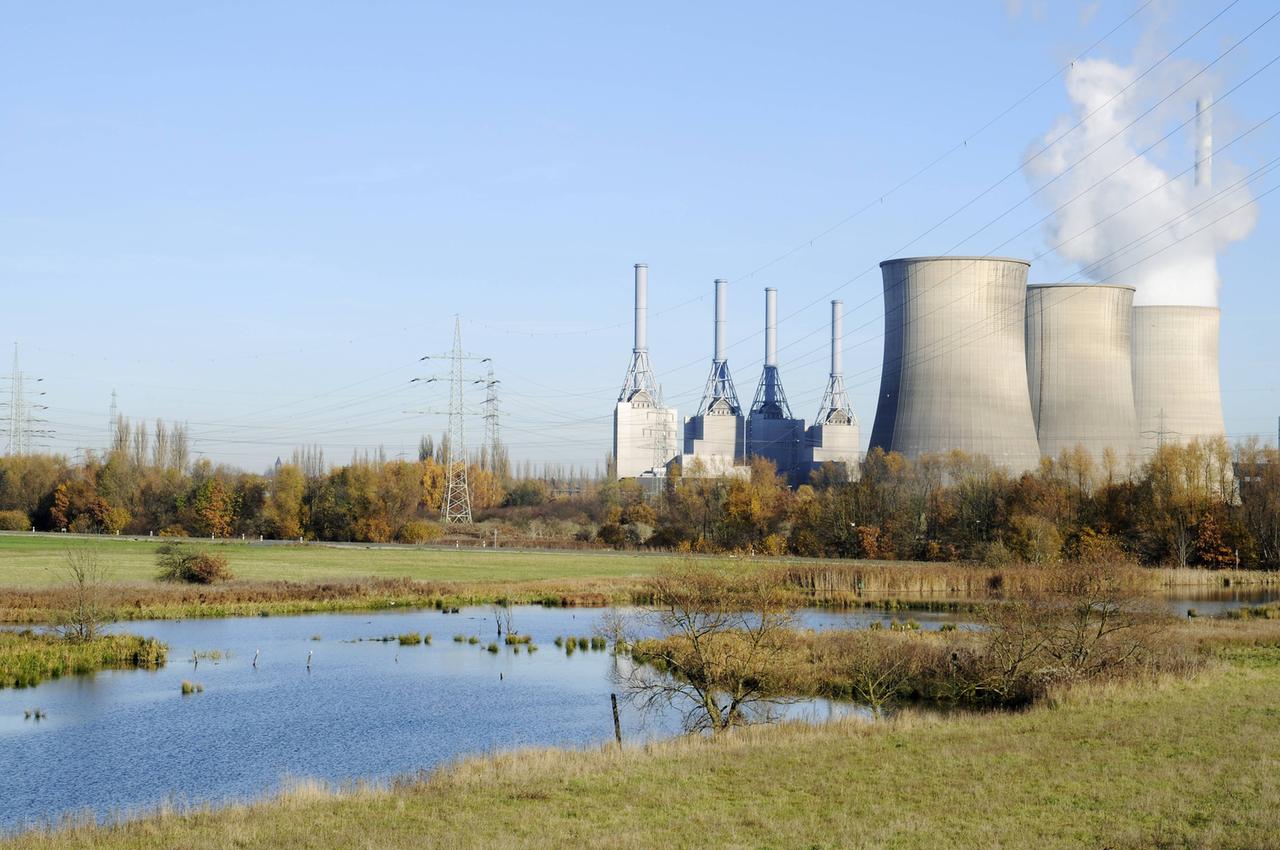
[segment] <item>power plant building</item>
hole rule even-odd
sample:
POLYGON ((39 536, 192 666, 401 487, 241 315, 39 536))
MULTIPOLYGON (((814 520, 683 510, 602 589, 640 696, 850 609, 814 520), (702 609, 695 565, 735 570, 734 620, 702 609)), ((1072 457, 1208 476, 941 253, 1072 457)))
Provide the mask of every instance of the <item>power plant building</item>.
POLYGON ((1109 448, 1118 461, 1131 462, 1138 456, 1138 430, 1132 373, 1133 307, 1134 288, 1122 285, 1072 283, 1030 286, 1027 291, 1026 314, 1026 363, 1032 411, 1041 454, 1052 459, 1080 445, 1098 462, 1109 448))
POLYGON ((1186 443, 1225 435, 1219 380, 1219 336, 1220 310, 1215 307, 1168 305, 1135 306, 1133 313, 1133 381, 1138 427, 1144 452, 1151 452, 1165 442, 1186 443))
POLYGON ((614 410, 613 447, 616 475, 618 479, 663 475, 667 464, 676 453, 677 415, 675 409, 663 407, 660 389, 652 372, 647 345, 647 264, 635 264, 635 299, 634 344, 630 364, 614 410))
POLYGON ((773 462, 779 474, 793 478, 800 462, 805 433, 804 422, 792 416, 780 378, 777 354, 777 290, 771 287, 766 289, 765 346, 765 361, 755 397, 746 422, 747 453, 773 462))
POLYGON ((1029 263, 1023 260, 987 257, 930 257, 887 260, 881 264, 885 307, 884 361, 877 409, 870 445, 912 457, 955 450, 987 457, 1013 474, 1037 468, 1040 455, 1029 395, 1025 349, 1026 282, 1029 263))
POLYGON ((834 299, 831 303, 831 363, 828 381, 818 413, 813 424, 806 430, 803 465, 803 471, 810 473, 826 463, 842 464, 854 479, 859 473, 858 464, 861 458, 859 423, 852 409, 843 381, 842 358, 842 301, 834 299))
POLYGON ((685 420, 683 450, 680 460, 681 472, 687 476, 697 474, 710 476, 734 474, 746 457, 745 422, 729 369, 726 351, 727 280, 719 279, 715 281, 714 350, 712 365, 697 414, 685 420))

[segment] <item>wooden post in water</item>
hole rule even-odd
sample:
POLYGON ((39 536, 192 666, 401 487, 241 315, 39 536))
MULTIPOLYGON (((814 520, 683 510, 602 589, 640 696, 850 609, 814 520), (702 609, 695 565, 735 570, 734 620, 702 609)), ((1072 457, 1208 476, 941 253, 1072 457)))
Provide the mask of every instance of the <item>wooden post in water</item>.
POLYGON ((611 693, 611 698, 613 722, 615 734, 615 738, 618 745, 621 749, 622 743, 617 697, 615 693, 611 693))

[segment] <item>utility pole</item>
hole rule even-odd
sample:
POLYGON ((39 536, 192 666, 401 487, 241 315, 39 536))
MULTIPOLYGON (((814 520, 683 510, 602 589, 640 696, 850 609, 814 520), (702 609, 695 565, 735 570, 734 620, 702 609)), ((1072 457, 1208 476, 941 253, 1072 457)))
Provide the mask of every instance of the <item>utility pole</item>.
POLYGON ((463 364, 464 357, 461 345, 460 319, 455 317, 454 339, 451 357, 451 375, 449 421, 449 440, 446 459, 446 491, 442 507, 442 519, 445 524, 472 524, 470 496, 467 475, 467 461, 464 432, 463 387, 464 383, 463 364))

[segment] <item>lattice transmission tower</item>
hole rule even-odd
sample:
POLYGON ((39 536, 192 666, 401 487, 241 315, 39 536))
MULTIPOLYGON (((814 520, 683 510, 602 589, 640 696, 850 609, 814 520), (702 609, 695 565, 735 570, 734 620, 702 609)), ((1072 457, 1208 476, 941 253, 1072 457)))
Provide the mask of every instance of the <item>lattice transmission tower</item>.
POLYGON ((4 428, 0 430, 5 439, 5 454, 12 456, 27 455, 37 446, 37 441, 53 435, 53 431, 43 427, 48 424, 46 419, 32 416, 33 411, 47 411, 47 406, 31 399, 38 399, 46 394, 42 391, 28 393, 25 386, 26 382, 41 383, 43 378, 28 376, 20 368, 18 344, 15 342, 11 374, 0 379, 8 384, 8 400, 0 403, 0 408, 4 409, 4 428))
POLYGON ((442 507, 442 519, 445 524, 472 524, 470 493, 467 475, 467 460, 464 421, 464 355, 461 344, 460 318, 455 317, 455 323, 450 374, 449 435, 446 458, 446 489, 442 507))
POLYGON ((496 475, 502 473, 501 465, 500 414, 498 392, 499 381, 495 376, 493 358, 485 358, 481 361, 487 365, 486 379, 475 382, 486 385, 486 394, 483 417, 485 423, 486 469, 496 475))

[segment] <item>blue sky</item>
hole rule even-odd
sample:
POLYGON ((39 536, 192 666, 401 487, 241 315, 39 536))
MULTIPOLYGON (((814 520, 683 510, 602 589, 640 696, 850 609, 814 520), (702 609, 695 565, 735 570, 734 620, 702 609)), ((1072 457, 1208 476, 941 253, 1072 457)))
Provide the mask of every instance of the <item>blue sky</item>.
MULTIPOLYGON (((335 462, 383 444, 389 454, 414 453, 418 434, 443 430, 447 400, 445 385, 408 383, 435 370, 419 356, 449 349, 454 314, 462 316, 465 347, 493 357, 502 383, 503 434, 517 460, 595 465, 610 447, 610 411, 629 359, 632 263, 650 264, 650 350, 669 402, 692 414, 710 362, 712 279, 730 278, 730 364, 741 396, 753 394, 762 356, 763 287, 779 288, 782 378, 797 416, 813 417, 824 385, 829 297, 846 300, 845 372, 866 439, 871 430, 881 354, 880 260, 897 255, 994 253, 1030 258, 1047 250, 1042 214, 1019 171, 923 238, 916 238, 1009 174, 1069 106, 1062 78, 1052 80, 987 129, 980 129, 1128 16, 1140 3, 1027 3, 797 4, 54 3, 0 3, 0 345, 20 344, 24 370, 43 377, 56 450, 103 445, 112 389, 127 416, 188 421, 196 449, 214 460, 256 470, 302 443, 320 443, 335 462), (964 146, 880 203, 894 186, 964 139, 964 146)), ((1261 199, 1254 233, 1222 254, 1223 386, 1228 432, 1274 437, 1280 405, 1275 194, 1261 199)), ((1129 65, 1172 48, 1230 4, 1155 1, 1090 54, 1129 65)), ((1226 140, 1278 109, 1279 63, 1216 104, 1215 136, 1226 140)), ((1204 65, 1276 11, 1257 0, 1239 0, 1176 55, 1204 65)), ((1215 64, 1211 75, 1221 93, 1280 54, 1280 19, 1215 64)), ((1247 172, 1280 153, 1280 118, 1231 148, 1231 160, 1247 172)), ((1075 267, 1049 256, 1033 263, 1033 281, 1074 279, 1075 267)), ((1156 151, 1178 170, 1190 155, 1189 133, 1156 151)))

